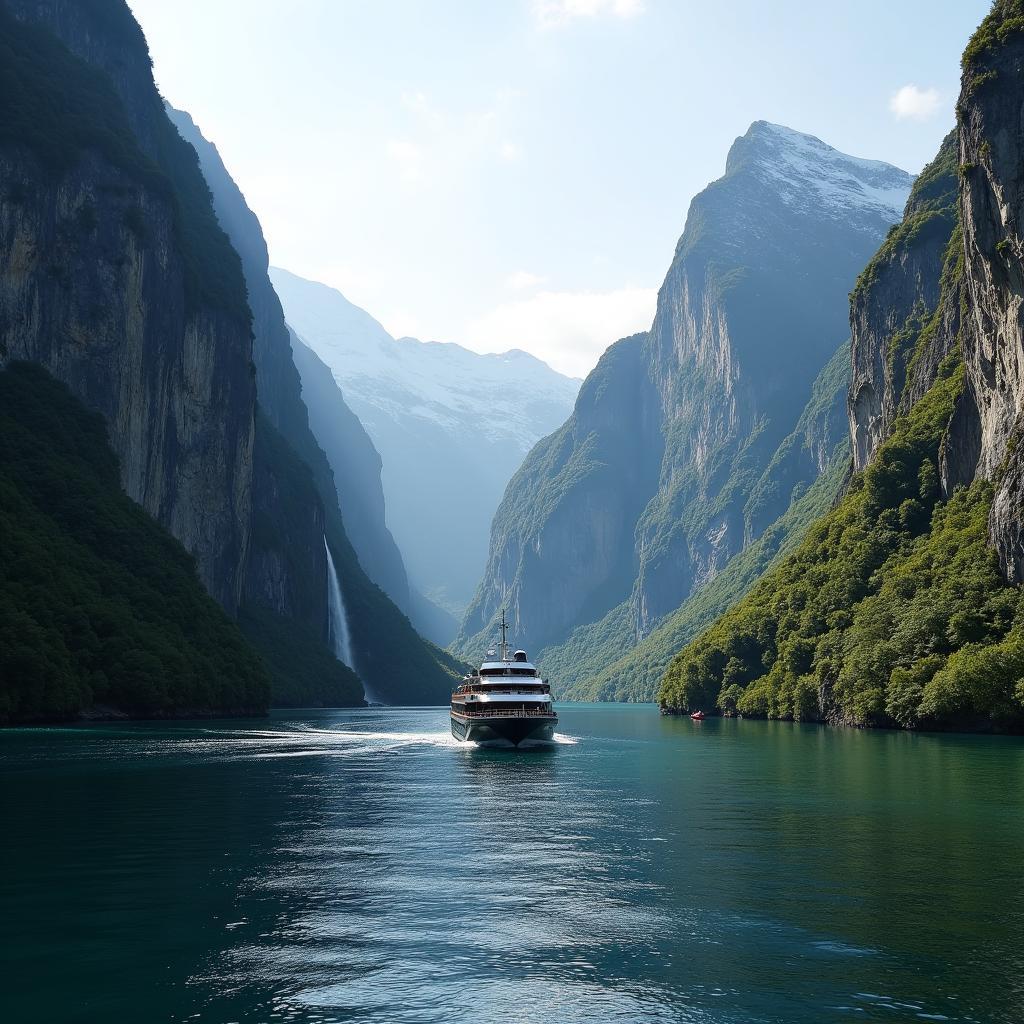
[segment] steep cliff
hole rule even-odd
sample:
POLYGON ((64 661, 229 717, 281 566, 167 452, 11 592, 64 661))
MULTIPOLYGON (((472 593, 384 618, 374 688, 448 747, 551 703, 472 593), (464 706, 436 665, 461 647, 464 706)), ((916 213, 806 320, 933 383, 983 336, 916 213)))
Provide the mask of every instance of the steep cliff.
POLYGON ((488 570, 464 621, 457 649, 470 654, 484 642, 502 605, 511 611, 517 640, 534 650, 560 643, 576 628, 615 615, 621 649, 632 647, 723 570, 728 561, 759 537, 829 465, 840 422, 837 415, 812 445, 791 438, 817 376, 847 332, 847 296, 853 281, 907 201, 911 177, 890 165, 844 156, 817 139, 759 121, 730 150, 725 176, 694 199, 649 332, 623 343, 622 367, 603 361, 584 385, 572 419, 559 433, 539 444, 511 485, 494 521, 488 570), (548 497, 529 509, 518 494, 529 489, 548 497))
POLYGON ((126 492, 175 535, 196 558, 204 584, 229 611, 241 600, 249 540, 254 402, 249 314, 239 260, 215 219, 195 155, 169 124, 154 86, 144 39, 126 7, 120 4, 5 1, 0 7, 0 179, 0 361, 23 359, 42 364, 90 408, 104 414, 126 492))
POLYGON ((640 636, 698 586, 718 574, 727 560, 766 524, 764 515, 747 506, 753 488, 781 441, 792 431, 815 378, 846 333, 846 304, 851 281, 903 207, 912 179, 891 165, 844 156, 816 139, 758 121, 730 152, 725 177, 697 197, 662 291, 651 335, 651 373, 660 393, 667 453, 659 491, 637 528, 639 569, 632 614, 640 636))
POLYGON ((901 223, 893 228, 884 244, 859 277, 851 298, 853 379, 850 390, 849 411, 855 470, 863 470, 890 432, 897 415, 918 400, 933 380, 936 367, 950 350, 958 329, 959 299, 950 291, 946 310, 938 311, 942 271, 957 218, 958 140, 953 132, 944 141, 935 160, 925 168, 915 182, 901 223))
POLYGON ((1020 123, 1024 105, 1024 3, 998 1, 965 51, 955 142, 948 139, 909 202, 904 220, 867 269, 852 298, 854 369, 849 414, 859 470, 842 502, 812 529, 797 551, 766 576, 751 593, 674 659, 661 685, 660 700, 669 711, 712 706, 729 713, 871 725, 1010 730, 1024 729, 1024 597, 1020 588, 1023 459, 1017 444, 1022 395, 1021 149, 1020 123))
POLYGON ((1024 211, 1024 141, 1020 129, 1024 100, 1024 4, 1017 0, 998 0, 965 53, 963 83, 958 112, 962 183, 960 201, 964 240, 966 306, 964 354, 969 386, 960 415, 960 435, 975 427, 975 433, 961 440, 961 464, 976 456, 978 472, 996 483, 989 525, 990 535, 1005 576, 1016 584, 1024 581, 1024 462, 1020 453, 1021 412, 1024 401, 1024 211))
POLYGON ((0 363, 23 359, 43 365, 105 419, 125 490, 190 549, 206 586, 242 623, 271 668, 277 697, 358 704, 362 691, 352 671, 335 661, 326 648, 328 575, 324 537, 329 540, 344 585, 354 592, 351 628, 359 646, 358 668, 394 700, 435 701, 446 693, 454 666, 445 655, 418 639, 408 622, 365 577, 345 534, 329 465, 309 430, 281 311, 266 276, 266 251, 258 225, 241 200, 225 195, 224 224, 236 235, 245 266, 221 226, 195 151, 171 124, 154 84, 145 41, 126 4, 113 0, 5 0, 0 6, 0 151, 4 185, 0 198, 0 363), (262 372, 267 392, 256 435, 256 378, 262 372))
MULTIPOLYGON (((328 538, 348 609, 357 671, 379 699, 408 703, 432 703, 447 699, 456 662, 419 637, 404 615, 367 576, 349 534, 348 514, 352 513, 358 537, 365 538, 366 515, 377 516, 383 528, 383 507, 373 504, 379 481, 343 456, 337 459, 337 473, 314 433, 294 357, 292 336, 268 273, 268 251, 259 221, 225 167, 215 146, 205 138, 188 114, 168 108, 175 125, 195 151, 212 194, 217 217, 240 256, 253 315, 253 349, 260 408, 254 451, 253 504, 254 526, 245 584, 246 605, 241 622, 272 668, 276 700, 292 703, 351 703, 360 699, 348 669, 336 663, 324 674, 328 621, 328 568, 324 538, 328 538)), ((358 448, 363 435, 337 387, 330 394, 317 391, 319 413, 345 423, 350 430, 341 441, 349 455, 354 449, 364 461, 371 456, 358 448)), ((400 558, 392 543, 390 553, 399 560, 384 566, 399 598, 410 604, 407 587, 402 589, 400 558)), ((325 428, 325 442, 337 453, 339 437, 325 428)))
POLYGON ((435 644, 446 646, 455 636, 458 624, 453 617, 410 585, 402 556, 388 526, 382 482, 382 459, 365 428, 346 403, 332 371, 299 337, 292 332, 292 351, 302 380, 303 398, 309 410, 310 426, 324 450, 338 485, 338 496, 347 531, 362 566, 370 577, 410 619, 420 633, 435 644))
POLYGON ((204 138, 188 114, 166 105, 167 114, 183 140, 195 150, 203 176, 210 189, 217 218, 240 257, 252 320, 253 353, 260 413, 266 419, 255 435, 253 486, 254 531, 247 564, 244 593, 247 603, 261 605, 287 620, 297 621, 325 642, 328 621, 324 514, 318 499, 311 493, 312 504, 304 508, 298 501, 285 502, 281 496, 297 473, 286 465, 291 456, 289 446, 311 463, 324 460, 309 432, 308 420, 281 306, 267 276, 269 254, 259 221, 230 177, 214 145, 204 138))
POLYGON ((723 568, 722 572, 695 592, 636 645, 631 647, 629 601, 624 602, 598 622, 578 629, 563 643, 545 650, 544 665, 563 699, 642 701, 654 700, 667 666, 678 650, 743 596, 774 563, 795 549, 809 525, 829 509, 843 489, 849 469, 849 447, 846 403, 850 378, 850 346, 847 342, 838 349, 813 385, 811 397, 792 434, 783 441, 752 491, 747 506, 757 510, 756 515, 767 517, 775 509, 777 517, 723 568))
POLYGON ((492 642, 491 622, 505 608, 517 643, 537 650, 560 640, 574 624, 594 621, 629 595, 635 576, 634 532, 636 523, 657 484, 663 444, 655 416, 656 394, 645 364, 646 335, 637 335, 612 344, 583 384, 571 417, 563 427, 537 444, 510 482, 492 525, 491 552, 485 576, 467 613, 456 646, 468 656, 478 655, 492 642))

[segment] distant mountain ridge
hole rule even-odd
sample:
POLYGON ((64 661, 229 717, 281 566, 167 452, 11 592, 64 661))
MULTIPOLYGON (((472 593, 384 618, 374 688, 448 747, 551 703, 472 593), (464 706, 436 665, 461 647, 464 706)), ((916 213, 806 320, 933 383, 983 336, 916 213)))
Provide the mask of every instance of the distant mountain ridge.
POLYGON ((561 375, 528 353, 517 350, 499 354, 479 354, 454 344, 392 337, 377 320, 330 287, 272 267, 271 277, 294 331, 332 371, 347 400, 380 452, 388 525, 403 555, 411 584, 445 607, 460 611, 471 596, 485 564, 490 523, 505 485, 534 443, 566 419, 580 383, 561 375))
POLYGON ((637 665, 628 665, 596 695, 589 684, 608 663, 597 625, 609 616, 615 658, 623 657, 775 523, 833 464, 836 448, 847 443, 842 408, 846 377, 831 371, 814 400, 822 412, 801 418, 817 379, 848 334, 847 296, 864 264, 902 212, 913 177, 889 164, 844 155, 813 136, 758 120, 730 149, 724 176, 695 197, 662 288, 651 330, 613 344, 584 383, 573 414, 562 428, 536 446, 509 487, 495 519, 487 571, 453 648, 471 658, 485 641, 502 606, 510 610, 518 642, 539 651, 560 669, 562 693, 651 699, 661 671, 645 668, 643 687, 636 684, 637 665), (800 420, 815 436, 796 434, 800 420), (587 651, 601 651, 602 664, 587 651))

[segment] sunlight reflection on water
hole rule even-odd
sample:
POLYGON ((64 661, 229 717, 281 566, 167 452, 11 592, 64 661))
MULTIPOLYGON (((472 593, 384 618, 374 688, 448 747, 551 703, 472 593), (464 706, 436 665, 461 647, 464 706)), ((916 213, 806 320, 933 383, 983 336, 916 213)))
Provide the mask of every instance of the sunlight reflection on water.
POLYGON ((703 1024, 813 1024, 835 1020, 940 1020, 1019 1024, 1014 965, 1024 932, 1013 901, 1023 886, 1024 746, 946 738, 871 736, 753 723, 664 721, 654 709, 564 707, 558 742, 531 751, 491 750, 454 740, 443 709, 281 713, 262 723, 186 723, 8 732, 0 757, 18 786, 6 789, 7 850, 0 890, 12 937, 10 982, 0 999, 4 1020, 32 1020, 38 991, 51 993, 51 1019, 73 1019, 85 999, 98 1020, 481 1022, 693 1021, 703 1024), (61 963, 57 985, 39 965, 61 963), (979 833, 987 836, 983 860, 972 850, 979 833), (117 962, 117 977, 96 966, 117 962))

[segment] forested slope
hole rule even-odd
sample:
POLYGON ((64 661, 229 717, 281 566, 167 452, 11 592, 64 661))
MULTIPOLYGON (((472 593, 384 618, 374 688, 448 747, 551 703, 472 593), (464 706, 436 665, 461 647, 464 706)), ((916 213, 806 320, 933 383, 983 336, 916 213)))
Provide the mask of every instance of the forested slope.
POLYGON ((101 417, 84 409, 65 387, 40 368, 16 362, 0 374, 0 723, 74 717, 81 712, 112 710, 136 716, 252 714, 264 712, 270 699, 269 677, 235 625, 201 585, 192 556, 121 489, 119 468, 101 417))

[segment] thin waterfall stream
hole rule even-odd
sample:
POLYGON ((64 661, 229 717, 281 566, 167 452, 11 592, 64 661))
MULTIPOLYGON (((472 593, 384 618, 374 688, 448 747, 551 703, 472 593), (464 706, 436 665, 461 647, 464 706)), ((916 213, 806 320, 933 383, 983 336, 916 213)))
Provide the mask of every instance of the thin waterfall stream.
POLYGON ((343 593, 330 548, 325 535, 324 543, 327 559, 330 639, 333 652, 338 659, 355 672, 355 667, 351 644, 351 638, 343 593))
MULTIPOLYGON (((329 624, 331 648, 337 659, 358 674, 352 649, 351 636, 343 592, 330 548, 325 534, 324 543, 327 558, 328 576, 329 624)), ((366 701, 370 703, 381 703, 373 694, 366 680, 360 676, 366 701)))

